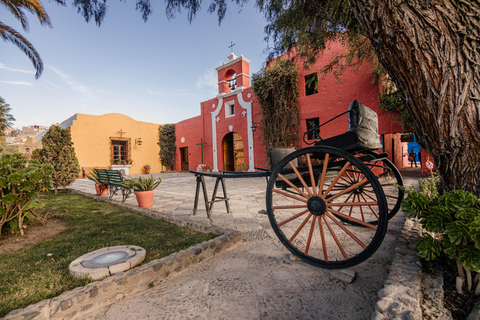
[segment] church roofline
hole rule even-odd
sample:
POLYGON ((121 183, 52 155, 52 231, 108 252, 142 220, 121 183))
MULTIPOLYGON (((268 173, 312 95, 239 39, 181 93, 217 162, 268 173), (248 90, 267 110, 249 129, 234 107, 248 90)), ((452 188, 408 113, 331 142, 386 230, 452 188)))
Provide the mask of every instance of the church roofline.
POLYGON ((243 56, 244 55, 240 55, 238 58, 232 53, 229 57, 230 61, 225 63, 225 62, 220 66, 215 69, 216 70, 218 71, 230 66, 238 62, 239 61, 244 61, 248 63, 252 62, 251 61, 243 56))

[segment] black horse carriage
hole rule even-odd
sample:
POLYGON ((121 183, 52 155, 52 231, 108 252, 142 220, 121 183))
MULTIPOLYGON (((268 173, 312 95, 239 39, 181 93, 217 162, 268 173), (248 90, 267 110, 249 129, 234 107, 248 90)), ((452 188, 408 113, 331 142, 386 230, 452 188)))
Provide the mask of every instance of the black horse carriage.
POLYGON ((281 149, 272 149, 271 156, 272 163, 279 162, 272 170, 266 190, 266 210, 272 227, 280 241, 294 254, 306 262, 319 267, 332 269, 345 268, 359 264, 368 258, 378 249, 386 233, 388 220, 396 214, 403 198, 403 193, 397 186, 403 186, 403 180, 397 168, 387 159, 388 154, 374 151, 382 148, 378 133, 378 118, 375 112, 356 100, 349 105, 349 110, 305 133, 304 138, 309 134, 315 134, 317 138, 313 146, 297 150, 281 149), (348 112, 349 128, 346 133, 327 139, 321 139, 318 128, 348 112))

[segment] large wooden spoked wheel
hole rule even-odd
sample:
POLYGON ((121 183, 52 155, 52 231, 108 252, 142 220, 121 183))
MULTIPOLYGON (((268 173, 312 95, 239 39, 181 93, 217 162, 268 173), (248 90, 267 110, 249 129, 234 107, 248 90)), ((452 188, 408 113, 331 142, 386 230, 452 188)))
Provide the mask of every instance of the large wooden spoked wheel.
POLYGON ((359 264, 371 256, 381 244, 387 229, 387 203, 381 186, 377 178, 365 164, 350 154, 336 148, 324 146, 316 146, 298 150, 283 158, 274 170, 267 185, 266 200, 267 211, 272 228, 283 245, 301 259, 315 266, 332 269, 346 268, 359 264), (355 194, 361 193, 363 189, 372 187, 375 198, 368 201, 350 201, 355 194), (347 186, 344 182, 344 177, 361 176, 358 182, 347 186), (348 206, 349 213, 343 213, 337 209, 348 206), (374 225, 366 221, 376 221, 374 225))

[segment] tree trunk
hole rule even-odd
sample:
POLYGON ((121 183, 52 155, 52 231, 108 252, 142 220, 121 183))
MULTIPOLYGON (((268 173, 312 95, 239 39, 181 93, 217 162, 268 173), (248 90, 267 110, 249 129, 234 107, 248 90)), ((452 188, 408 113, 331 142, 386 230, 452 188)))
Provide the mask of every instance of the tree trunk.
POLYGON ((20 234, 21 235, 23 236, 25 234, 23 228, 23 211, 20 205, 17 205, 18 212, 17 215, 17 220, 18 218, 17 224, 20 234))
POLYGON ((408 109, 414 120, 415 128, 421 139, 423 145, 433 158, 442 182, 442 188, 444 192, 456 189, 467 190, 480 197, 480 13, 480 2, 476 0, 349 0, 352 9, 371 42, 379 59, 402 94, 408 109))

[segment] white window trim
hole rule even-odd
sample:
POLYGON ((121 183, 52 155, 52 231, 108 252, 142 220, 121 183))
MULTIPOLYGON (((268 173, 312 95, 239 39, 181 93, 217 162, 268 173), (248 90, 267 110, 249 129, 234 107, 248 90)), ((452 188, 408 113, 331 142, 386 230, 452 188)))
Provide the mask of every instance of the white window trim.
POLYGON ((233 100, 225 102, 225 118, 234 117, 235 115, 235 102, 236 101, 233 100), (233 105, 233 113, 231 113, 231 108, 233 105))

